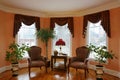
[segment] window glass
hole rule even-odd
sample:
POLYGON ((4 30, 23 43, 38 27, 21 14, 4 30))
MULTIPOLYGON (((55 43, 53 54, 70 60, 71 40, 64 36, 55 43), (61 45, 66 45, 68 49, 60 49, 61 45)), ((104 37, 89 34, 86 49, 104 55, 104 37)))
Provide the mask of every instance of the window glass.
MULTIPOLYGON (((17 43, 20 45, 25 44, 29 46, 33 46, 37 44, 36 37, 35 32, 36 34, 36 30, 35 23, 33 23, 33 24, 29 26, 24 24, 25 23, 20 23, 22 24, 21 28, 20 28, 18 33, 17 36, 17 43)), ((25 58, 26 57, 29 55, 25 54, 25 58)))
POLYGON ((71 54, 71 50, 72 38, 71 40, 72 36, 71 33, 68 27, 68 24, 66 24, 62 26, 59 25, 55 23, 55 29, 54 27, 55 35, 56 36, 53 40, 53 49, 52 47, 53 50, 51 51, 57 50, 59 52, 62 52, 63 53, 68 55, 69 57, 71 54), (60 50, 60 46, 57 46, 55 45, 56 41, 60 40, 58 39, 62 39, 65 43, 65 46, 61 46, 62 50, 61 48, 61 51, 60 50))
MULTIPOLYGON (((96 46, 107 46, 107 39, 106 34, 101 24, 101 21, 97 22, 99 23, 94 23, 88 22, 87 33, 88 33, 87 36, 87 43, 89 46, 90 43, 96 46)), ((95 56, 96 56, 94 52, 93 52, 90 54, 90 58, 95 58, 95 56)))

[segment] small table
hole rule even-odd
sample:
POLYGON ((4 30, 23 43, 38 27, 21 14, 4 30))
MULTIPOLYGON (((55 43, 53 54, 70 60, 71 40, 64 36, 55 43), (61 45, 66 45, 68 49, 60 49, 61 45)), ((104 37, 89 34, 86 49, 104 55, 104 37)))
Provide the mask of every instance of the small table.
POLYGON ((52 55, 51 58, 51 68, 53 71, 53 58, 54 60, 54 64, 56 61, 56 59, 64 59, 64 67, 66 71, 66 69, 67 57, 67 55, 60 55, 56 56, 52 55))

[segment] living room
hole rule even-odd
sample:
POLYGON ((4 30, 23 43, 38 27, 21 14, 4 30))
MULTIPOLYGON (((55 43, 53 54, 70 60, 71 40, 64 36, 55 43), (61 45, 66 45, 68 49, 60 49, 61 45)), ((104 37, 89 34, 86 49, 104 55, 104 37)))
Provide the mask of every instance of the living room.
MULTIPOLYGON (((31 16, 38 17, 40 20, 40 29, 45 28, 51 28, 51 18, 57 18, 72 17, 73 21, 73 29, 70 30, 72 35, 71 42, 72 40, 71 47, 71 57, 76 56, 76 48, 78 47, 87 45, 86 40, 87 42, 87 37, 84 37, 83 33, 84 17, 86 15, 95 13, 99 12, 97 13, 107 10, 109 10, 110 16, 110 36, 107 37, 107 46, 109 50, 112 50, 117 57, 117 59, 115 59, 108 61, 107 65, 105 65, 105 73, 106 73, 113 76, 120 78, 120 35, 119 37, 120 32, 119 25, 120 27, 119 21, 120 17, 119 13, 120 11, 119 0, 116 0, 116 2, 115 7, 109 4, 109 5, 113 7, 102 8, 104 7, 102 6, 103 7, 94 8, 94 11, 92 8, 91 11, 86 12, 86 14, 85 13, 81 13, 79 12, 73 15, 73 13, 70 13, 68 16, 67 13, 61 13, 61 15, 56 13, 56 15, 54 14, 46 14, 46 16, 41 13, 38 14, 33 12, 34 13, 29 13, 29 11, 23 11, 19 10, 15 12, 5 8, 5 6, 3 9, 3 5, 0 9, 0 34, 1 38, 0 39, 1 43, 0 48, 0 60, 1 58, 0 65, 0 73, 7 72, 5 71, 10 70, 10 63, 5 60, 6 54, 6 52, 8 49, 9 44, 13 42, 14 41, 16 41, 16 37, 13 36, 14 29, 14 25, 15 19, 14 19, 16 14, 31 16)), ((53 51, 52 46, 52 40, 51 38, 48 42, 48 59, 51 60, 51 56, 53 51)), ((46 56, 46 47, 44 43, 40 40, 38 40, 38 42, 37 46, 41 47, 42 51, 42 55, 45 56, 46 56)), ((20 68, 23 68, 28 66, 27 64, 27 60, 25 59, 20 62, 20 68)), ((96 63, 94 61, 90 61, 89 64, 88 68, 94 70, 94 67, 96 63)), ((74 71, 72 72, 76 73, 76 71, 74 71)), ((84 71, 83 73, 80 74, 84 74, 84 71)), ((43 72, 45 71, 43 70, 42 70, 43 72)), ((40 74, 42 74, 41 72, 40 74)), ((1 76, 0 78, 1 80, 1 76)), ((51 78, 50 80, 52 80, 51 78)))

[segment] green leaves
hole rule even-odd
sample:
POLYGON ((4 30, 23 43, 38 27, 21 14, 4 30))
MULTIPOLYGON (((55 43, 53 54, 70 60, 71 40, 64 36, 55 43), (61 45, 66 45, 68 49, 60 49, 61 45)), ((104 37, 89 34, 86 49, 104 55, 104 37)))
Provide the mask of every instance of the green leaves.
POLYGON ((38 40, 40 37, 41 41, 45 42, 49 42, 47 41, 51 38, 54 38, 55 37, 54 34, 53 30, 47 29, 41 29, 36 33, 38 40))
POLYGON ((46 48, 46 57, 48 57, 48 41, 50 38, 54 38, 55 37, 54 32, 53 30, 47 29, 40 29, 39 32, 38 30, 36 34, 38 39, 41 39, 42 42, 45 42, 46 48))
POLYGON ((114 53, 113 55, 111 50, 110 52, 108 51, 106 46, 102 46, 98 47, 91 44, 87 46, 89 50, 95 52, 96 54, 95 58, 97 62, 98 61, 100 63, 104 63, 108 60, 106 59, 113 59, 114 55, 114 53))
POLYGON ((16 63, 23 58, 25 51, 28 51, 30 49, 27 45, 23 44, 21 45, 23 46, 20 46, 16 43, 14 42, 9 45, 9 49, 10 50, 6 51, 6 60, 12 62, 12 63, 16 63))

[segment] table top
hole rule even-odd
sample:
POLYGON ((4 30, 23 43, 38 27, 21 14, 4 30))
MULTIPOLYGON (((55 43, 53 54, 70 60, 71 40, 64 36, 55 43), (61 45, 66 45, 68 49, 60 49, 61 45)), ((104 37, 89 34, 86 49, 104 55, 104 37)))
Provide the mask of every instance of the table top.
POLYGON ((51 55, 51 57, 59 58, 62 57, 60 58, 64 57, 67 57, 67 55, 56 55, 58 56, 54 55, 51 55))

